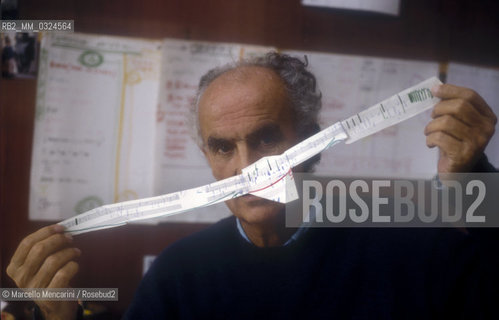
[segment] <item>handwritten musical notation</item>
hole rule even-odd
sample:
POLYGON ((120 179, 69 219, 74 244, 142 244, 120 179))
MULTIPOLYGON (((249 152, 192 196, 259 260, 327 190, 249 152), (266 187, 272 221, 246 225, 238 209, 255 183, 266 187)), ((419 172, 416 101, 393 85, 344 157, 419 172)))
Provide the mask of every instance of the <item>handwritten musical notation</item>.
POLYGON ((142 40, 102 36, 53 34, 43 36, 37 93, 36 118, 32 162, 30 202, 30 219, 47 220, 62 219, 103 204, 133 198, 141 198, 152 194, 155 123, 154 116, 157 103, 157 88, 159 84, 159 71, 155 68, 160 62, 161 54, 158 41, 142 40))

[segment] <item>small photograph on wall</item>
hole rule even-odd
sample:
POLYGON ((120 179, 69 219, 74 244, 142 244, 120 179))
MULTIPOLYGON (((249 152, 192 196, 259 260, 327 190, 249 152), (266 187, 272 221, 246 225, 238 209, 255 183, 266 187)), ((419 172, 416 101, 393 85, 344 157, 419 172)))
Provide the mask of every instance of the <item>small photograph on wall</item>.
POLYGON ((36 77, 38 58, 37 60, 38 54, 37 34, 32 32, 21 33, 19 32, 6 32, 0 34, 1 60, 1 75, 3 79, 26 78, 32 78, 36 77))

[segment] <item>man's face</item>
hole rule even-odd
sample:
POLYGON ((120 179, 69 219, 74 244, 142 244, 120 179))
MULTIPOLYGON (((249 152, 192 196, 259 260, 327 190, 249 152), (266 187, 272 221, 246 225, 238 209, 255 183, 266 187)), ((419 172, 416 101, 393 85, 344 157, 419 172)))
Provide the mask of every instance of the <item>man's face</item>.
MULTIPOLYGON (((202 139, 204 144, 203 151, 208 161, 214 176, 217 180, 224 179, 241 173, 241 170, 264 156, 280 154, 298 142, 296 134, 292 111, 285 87, 279 76, 269 69, 258 67, 242 67, 221 75, 210 84, 205 91, 199 103, 199 119, 202 139)), ((283 205, 251 195, 246 195, 226 202, 232 213, 245 222, 252 224, 264 224, 277 218, 283 210, 283 205)))

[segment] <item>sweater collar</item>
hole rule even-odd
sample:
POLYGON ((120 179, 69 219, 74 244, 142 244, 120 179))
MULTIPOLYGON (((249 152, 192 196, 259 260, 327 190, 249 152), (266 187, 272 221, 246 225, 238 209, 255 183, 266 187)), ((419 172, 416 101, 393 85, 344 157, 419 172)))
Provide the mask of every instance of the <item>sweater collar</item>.
MULTIPOLYGON (((302 224, 297 230, 283 245, 283 246, 287 246, 292 243, 298 240, 308 229, 308 225, 302 224)), ((247 241, 248 243, 253 244, 245 232, 241 224, 240 220, 236 217, 237 228, 241 237, 247 241)))

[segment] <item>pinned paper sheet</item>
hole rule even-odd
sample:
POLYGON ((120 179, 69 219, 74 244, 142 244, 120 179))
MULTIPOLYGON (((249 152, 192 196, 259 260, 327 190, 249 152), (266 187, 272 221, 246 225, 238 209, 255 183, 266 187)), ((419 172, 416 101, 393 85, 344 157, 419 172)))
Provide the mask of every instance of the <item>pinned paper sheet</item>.
POLYGON ((242 174, 199 187, 176 192, 162 196, 130 201, 99 207, 61 222, 69 233, 76 234, 118 226, 130 222, 177 214, 196 208, 207 206, 245 195, 249 193, 271 200, 286 203, 297 199, 298 195, 293 181, 291 169, 341 141, 350 143, 379 131, 387 127, 405 120, 434 106, 440 100, 432 96, 430 89, 441 82, 436 78, 431 78, 417 85, 403 91, 345 120, 336 123, 303 141, 279 155, 264 157, 242 170, 242 174))
POLYGON ((336 8, 378 12, 393 15, 399 15, 400 0, 302 0, 302 5, 316 6, 336 8))
MULTIPOLYGON (((297 57, 307 56, 309 63, 308 69, 316 76, 318 86, 322 94, 321 127, 349 118, 353 114, 363 111, 366 107, 422 81, 438 74, 438 64, 433 62, 373 57, 331 54, 303 51, 288 51, 287 53, 297 57)), ((430 179, 434 176, 438 159, 438 149, 428 149, 423 129, 430 120, 429 112, 425 112, 398 125, 389 128, 351 145, 340 144, 335 151, 322 154, 321 159, 315 170, 316 174, 340 177, 371 177, 421 179, 430 179)))
POLYGON ((148 183, 154 178, 153 165, 154 155, 155 119, 157 95, 150 93, 158 91, 160 74, 156 67, 161 61, 160 41, 155 41, 91 35, 50 33, 43 36, 41 48, 37 93, 35 130, 32 157, 30 204, 30 219, 59 220, 107 203, 142 198, 153 194, 152 184, 148 183))

